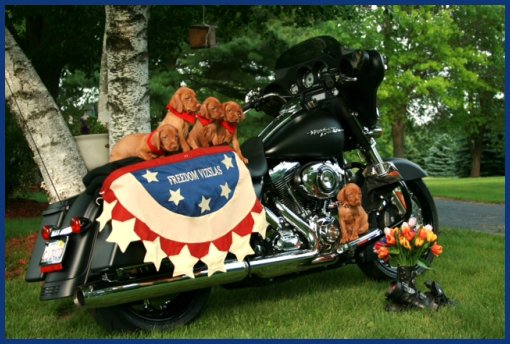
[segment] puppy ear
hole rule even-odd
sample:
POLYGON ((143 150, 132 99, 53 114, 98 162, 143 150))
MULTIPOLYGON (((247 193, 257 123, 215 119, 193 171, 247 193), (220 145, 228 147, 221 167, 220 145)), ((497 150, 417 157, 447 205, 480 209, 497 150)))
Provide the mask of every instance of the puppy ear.
POLYGON ((160 150, 161 145, 160 140, 160 131, 164 129, 160 128, 158 129, 157 129, 152 137, 151 143, 155 146, 157 150, 160 150))
POLYGON ((177 112, 182 113, 184 110, 184 106, 180 98, 182 94, 181 89, 178 89, 171 99, 169 105, 174 108, 177 112))
POLYGON ((200 113, 203 117, 208 118, 210 118, 210 115, 208 107, 207 108, 208 103, 207 99, 201 104, 200 109, 200 113))
POLYGON ((337 196, 337 200, 341 203, 344 203, 345 199, 345 195, 346 187, 344 186, 340 191, 337 196))

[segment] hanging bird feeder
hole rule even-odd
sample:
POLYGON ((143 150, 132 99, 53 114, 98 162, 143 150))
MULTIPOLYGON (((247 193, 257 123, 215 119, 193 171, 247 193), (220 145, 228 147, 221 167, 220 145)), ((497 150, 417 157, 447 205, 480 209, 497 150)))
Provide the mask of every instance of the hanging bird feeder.
POLYGON ((209 48, 216 46, 216 41, 215 32, 216 26, 210 25, 205 23, 205 6, 201 6, 203 7, 203 19, 202 24, 197 25, 193 25, 189 27, 189 44, 192 49, 209 48))

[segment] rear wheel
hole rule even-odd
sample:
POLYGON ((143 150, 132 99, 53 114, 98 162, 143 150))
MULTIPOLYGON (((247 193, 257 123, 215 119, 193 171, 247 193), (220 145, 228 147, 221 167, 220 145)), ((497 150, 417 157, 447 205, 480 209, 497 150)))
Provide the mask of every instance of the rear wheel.
MULTIPOLYGON (((434 201, 428 189, 422 180, 419 179, 406 182, 407 186, 411 193, 412 209, 411 217, 415 217, 418 224, 426 225, 428 224, 432 225, 434 233, 438 234, 438 219, 437 212, 434 201)), ((358 264, 361 270, 368 276, 375 279, 396 279, 396 267, 391 266, 383 261, 378 259, 377 255, 373 251, 374 243, 363 249, 362 256, 358 260, 358 264)), ((389 206, 379 216, 382 223, 395 223, 395 219, 399 216, 398 210, 394 207, 389 206)), ((433 261, 433 255, 429 252, 423 260, 429 264, 433 261)), ((417 275, 421 274, 426 270, 422 268, 416 268, 417 275)))
POLYGON ((97 323, 111 331, 159 330, 160 331, 168 331, 189 323, 198 317, 206 304, 210 294, 211 288, 180 293, 159 298, 147 299, 139 302, 103 308, 98 308, 92 311, 97 323))

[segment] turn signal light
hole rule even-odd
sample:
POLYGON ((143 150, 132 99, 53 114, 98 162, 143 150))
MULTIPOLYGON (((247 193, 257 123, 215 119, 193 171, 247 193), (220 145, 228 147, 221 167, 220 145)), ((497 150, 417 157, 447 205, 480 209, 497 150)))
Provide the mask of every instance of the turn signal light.
POLYGON ((73 217, 71 220, 70 226, 73 233, 80 233, 82 229, 82 225, 81 221, 79 217, 73 217))
POLYGON ((44 240, 49 240, 51 236, 51 232, 52 230, 51 226, 47 225, 45 225, 41 230, 41 235, 44 240))

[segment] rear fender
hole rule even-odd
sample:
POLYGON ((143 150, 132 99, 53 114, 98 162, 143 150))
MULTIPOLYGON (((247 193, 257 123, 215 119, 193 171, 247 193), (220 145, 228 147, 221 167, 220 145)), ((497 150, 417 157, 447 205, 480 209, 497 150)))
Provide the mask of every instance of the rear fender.
MULTIPOLYGON (((93 223, 89 229, 79 234, 70 234, 63 262, 64 270, 45 274, 40 274, 39 262, 42 256, 45 244, 40 234, 39 234, 35 249, 32 255, 26 277, 26 280, 31 282, 44 279, 44 284, 41 290, 40 300, 48 300, 72 296, 76 287, 84 283, 87 277, 91 250, 97 230, 97 224, 93 223)), ((93 220, 97 216, 98 207, 95 202, 94 196, 86 193, 82 193, 67 206, 59 210, 57 206, 50 206, 47 220, 43 214, 43 224, 48 224, 55 225, 59 228, 67 227, 73 217, 84 217, 93 220), (62 220, 58 220, 61 216, 62 220)))

